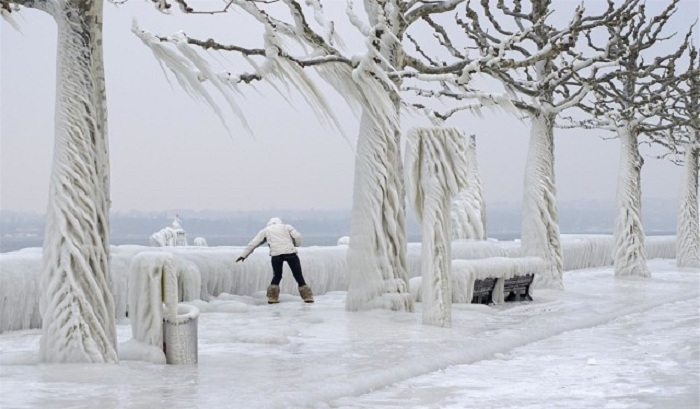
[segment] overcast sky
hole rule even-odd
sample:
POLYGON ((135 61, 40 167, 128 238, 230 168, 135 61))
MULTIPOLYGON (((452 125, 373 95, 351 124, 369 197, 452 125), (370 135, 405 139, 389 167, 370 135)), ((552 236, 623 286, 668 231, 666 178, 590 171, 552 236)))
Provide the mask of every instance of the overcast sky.
MULTIPOLYGON (((351 207, 355 142, 359 123, 338 95, 327 93, 350 140, 345 140, 337 130, 322 125, 298 95, 293 95, 291 107, 265 85, 245 91, 246 97, 237 97, 256 136, 247 135, 230 111, 225 111, 232 133, 228 133, 210 107, 191 98, 175 82, 171 86, 150 51, 130 31, 133 16, 137 16, 140 26, 161 34, 171 34, 187 22, 206 37, 207 32, 226 33, 231 42, 260 38, 236 22, 240 14, 227 15, 215 25, 204 20, 159 15, 148 2, 132 0, 122 7, 105 4, 105 61, 107 80, 113 211, 137 210, 154 211, 173 209, 247 210, 277 208, 298 209, 346 209, 351 207)), ((5 22, 1 23, 0 185, 0 209, 45 212, 53 147, 53 121, 55 86, 56 25, 47 14, 25 9, 15 17, 23 32, 19 33, 5 22)), ((486 113, 483 117, 463 116, 448 124, 477 135, 477 149, 487 203, 521 201, 523 177, 529 131, 528 124, 499 113, 486 113)), ((600 132, 556 131, 556 175, 559 200, 614 201, 619 150, 617 140, 603 140, 600 132)), ((647 158, 642 175, 644 198, 677 199, 682 169, 668 162, 647 158)), ((681 0, 681 12, 673 24, 683 31, 699 16, 697 0, 681 0)), ((404 126, 427 125, 422 120, 407 117, 404 126)), ((666 1, 650 1, 650 8, 661 6, 666 1)), ((342 11, 342 2, 330 3, 342 11)), ((643 152, 652 156, 655 152, 644 148, 643 152)))

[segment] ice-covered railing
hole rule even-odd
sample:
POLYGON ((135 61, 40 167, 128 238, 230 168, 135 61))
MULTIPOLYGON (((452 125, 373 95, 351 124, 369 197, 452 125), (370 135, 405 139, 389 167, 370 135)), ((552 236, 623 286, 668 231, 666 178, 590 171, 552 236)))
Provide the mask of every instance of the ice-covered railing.
POLYGON ((676 258, 676 241, 675 236, 645 236, 645 251, 647 259, 659 258, 666 259, 672 259, 676 258))
MULTIPOLYGON (((612 236, 606 235, 577 235, 561 234, 563 267, 565 271, 570 271, 579 269, 600 267, 612 265, 612 252, 613 240, 612 236)), ((647 259, 660 258, 666 258, 670 259, 675 258, 675 236, 646 236, 645 241, 645 253, 647 259)), ((512 257, 515 255, 508 255, 512 257)))
MULTIPOLYGON (((244 263, 234 263, 243 247, 153 247, 125 245, 111 247, 111 275, 117 319, 126 318, 127 305, 128 271, 133 257, 139 253, 149 251, 173 252, 176 269, 190 272, 181 276, 178 286, 183 293, 179 295, 180 300, 192 299, 198 296, 204 300, 224 292, 234 294, 251 295, 266 288, 271 278, 270 259, 266 248, 257 249, 244 263)), ((31 248, 8 253, 0 253, 0 332, 41 327, 39 300, 40 294, 39 279, 42 267, 41 248, 31 248)), ((323 247, 305 247, 300 249, 300 256, 305 277, 316 294, 347 289, 346 245, 323 247)), ((601 235, 562 235, 564 269, 568 271, 578 269, 611 265, 612 237, 601 235)), ((495 257, 520 257, 520 247, 518 242, 474 241, 457 241, 452 244, 452 259, 479 259, 495 257)), ((648 236, 645 241, 647 258, 675 258, 675 236, 648 236)), ((412 278, 420 275, 420 243, 409 243, 408 248, 409 273, 412 278)), ((281 293, 297 294, 297 286, 285 265, 285 274, 281 286, 281 293)))
POLYGON ((42 248, 30 248, 15 252, 0 254, 0 332, 41 327, 41 314, 39 306, 40 286, 40 278, 42 266, 42 248))
POLYGON ((592 268, 612 265, 612 252, 613 240, 612 236, 600 235, 561 235, 563 267, 565 271, 587 268, 592 268))

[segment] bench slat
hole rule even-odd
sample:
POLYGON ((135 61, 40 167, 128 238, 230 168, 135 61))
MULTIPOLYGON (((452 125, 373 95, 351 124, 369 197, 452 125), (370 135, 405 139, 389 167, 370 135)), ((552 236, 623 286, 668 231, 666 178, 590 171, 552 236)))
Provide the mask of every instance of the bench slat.
POLYGON ((492 301, 492 297, 493 291, 495 287, 497 279, 495 278, 486 278, 482 279, 474 280, 473 295, 471 303, 482 304, 489 305, 492 301))
POLYGON ((515 301, 532 301, 532 298, 529 294, 529 288, 534 278, 533 274, 522 276, 516 276, 504 281, 504 294, 508 294, 504 297, 506 302, 515 301))

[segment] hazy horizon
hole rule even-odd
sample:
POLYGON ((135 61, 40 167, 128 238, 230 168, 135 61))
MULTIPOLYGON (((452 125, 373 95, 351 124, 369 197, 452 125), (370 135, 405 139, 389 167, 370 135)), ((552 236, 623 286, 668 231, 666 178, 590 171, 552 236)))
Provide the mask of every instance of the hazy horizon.
MULTIPOLYGON (((305 237, 304 246, 324 245, 335 245, 340 237, 350 235, 351 208, 342 209, 327 210, 311 209, 263 209, 243 211, 215 211, 184 209, 176 209, 153 211, 112 211, 110 215, 110 243, 116 245, 127 244, 148 245, 149 236, 171 224, 175 216, 179 216, 191 245, 195 237, 204 237, 210 246, 245 245, 253 236, 272 217, 280 217, 286 222, 294 225, 305 237)), ((560 228, 561 234, 611 234, 614 220, 614 203, 582 200, 559 203, 560 228)), ((19 212, 0 210, 0 252, 12 251, 27 247, 40 247, 43 238, 44 214, 37 212, 19 212)), ((520 237, 521 217, 521 205, 514 203, 494 203, 487 206, 487 237, 501 240, 512 240, 520 237)), ((647 235, 662 235, 675 234, 677 201, 668 199, 646 199, 642 206, 642 217, 647 235)), ((408 241, 419 242, 421 238, 420 228, 409 208, 407 215, 407 225, 408 241)))

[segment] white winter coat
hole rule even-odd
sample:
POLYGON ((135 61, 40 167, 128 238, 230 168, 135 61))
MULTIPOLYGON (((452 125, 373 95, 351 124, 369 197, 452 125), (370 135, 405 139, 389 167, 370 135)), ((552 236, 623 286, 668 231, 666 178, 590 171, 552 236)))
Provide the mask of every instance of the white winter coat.
POLYGON ((284 254, 297 253, 296 247, 301 246, 302 242, 302 236, 293 226, 282 223, 281 219, 277 218, 272 218, 268 223, 266 228, 262 229, 249 243, 240 256, 245 258, 252 253, 254 249, 265 243, 269 244, 270 252, 270 256, 274 256, 284 254))

